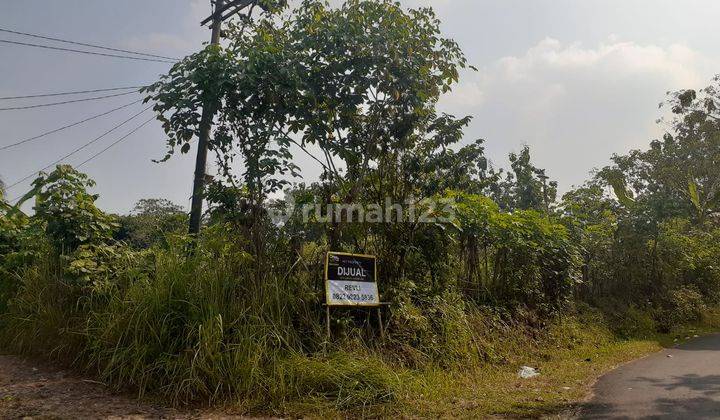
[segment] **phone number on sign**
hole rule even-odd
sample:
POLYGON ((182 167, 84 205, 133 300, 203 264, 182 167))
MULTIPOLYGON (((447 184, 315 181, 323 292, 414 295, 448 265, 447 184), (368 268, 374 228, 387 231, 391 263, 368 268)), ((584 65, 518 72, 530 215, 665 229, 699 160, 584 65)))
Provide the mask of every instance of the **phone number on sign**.
POLYGON ((333 293, 332 296, 333 300, 340 301, 366 302, 373 301, 375 300, 375 294, 365 294, 343 293, 333 293))

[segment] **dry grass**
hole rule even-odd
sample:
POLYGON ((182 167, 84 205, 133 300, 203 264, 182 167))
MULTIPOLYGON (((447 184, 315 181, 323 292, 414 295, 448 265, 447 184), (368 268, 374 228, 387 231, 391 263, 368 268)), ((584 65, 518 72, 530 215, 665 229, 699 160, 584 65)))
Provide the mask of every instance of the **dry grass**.
POLYGON ((561 413, 572 408, 590 395, 592 386, 598 377, 621 364, 644 356, 681 342, 688 336, 716 331, 719 324, 715 322, 696 327, 686 327, 669 334, 652 334, 650 338, 625 340, 619 339, 603 324, 593 320, 570 318, 553 326, 540 337, 534 339, 523 335, 498 338, 496 350, 502 354, 502 362, 470 366, 464 370, 429 369, 414 375, 414 381, 406 384, 406 389, 398 393, 401 397, 397 405, 384 413, 413 417, 481 418, 495 415, 514 417, 537 417, 561 413), (517 368, 524 365, 539 368, 540 376, 523 380, 517 376, 517 368))
POLYGON ((538 335, 527 334, 532 330, 508 329, 503 337, 497 330, 484 337, 489 350, 493 353, 493 360, 454 369, 430 368, 419 370, 397 370, 400 380, 395 391, 396 401, 342 412, 334 410, 322 401, 286 406, 287 413, 315 417, 377 417, 443 418, 532 417, 550 416, 570 411, 591 394, 592 387, 598 377, 622 364, 684 341, 688 337, 717 331, 720 324, 714 315, 698 326, 680 328, 670 334, 649 333, 642 339, 619 339, 596 315, 567 318, 554 324, 538 335), (522 379, 517 376, 517 368, 524 365, 539 368, 540 375, 530 379, 522 379))

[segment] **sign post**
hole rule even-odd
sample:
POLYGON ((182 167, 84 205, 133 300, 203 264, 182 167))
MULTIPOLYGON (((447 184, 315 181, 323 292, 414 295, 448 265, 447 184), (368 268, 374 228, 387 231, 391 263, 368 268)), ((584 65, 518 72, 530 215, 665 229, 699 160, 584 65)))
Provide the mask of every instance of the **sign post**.
POLYGON ((377 265, 375 256, 358 254, 352 254, 336 252, 329 252, 326 254, 325 267, 326 311, 326 322, 328 337, 330 337, 330 310, 331 306, 340 307, 360 307, 377 308, 381 337, 384 338, 384 327, 382 322, 381 307, 377 283, 377 265))

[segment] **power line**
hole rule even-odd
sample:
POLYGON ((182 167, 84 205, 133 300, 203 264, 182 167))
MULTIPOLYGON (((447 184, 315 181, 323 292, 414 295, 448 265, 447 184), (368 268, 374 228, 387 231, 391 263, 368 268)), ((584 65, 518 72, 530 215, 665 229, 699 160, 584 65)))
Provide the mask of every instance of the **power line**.
POLYGON ((70 124, 64 126, 59 128, 48 131, 33 137, 29 138, 4 146, 0 146, 0 151, 1 151, 24 144, 43 137, 84 123, 98 118, 107 115, 111 113, 128 107, 143 101, 143 99, 140 99, 121 106, 99 114, 89 117, 77 122, 70 124))
POLYGON ((114 131, 118 129, 130 121, 134 119, 151 108, 152 107, 148 107, 128 118, 89 142, 77 148, 71 152, 53 162, 42 168, 29 174, 28 175, 6 187, 6 191, 14 187, 36 175, 36 174, 45 170, 61 162, 67 158, 73 155, 95 143, 114 131))
POLYGON ((138 92, 136 91, 130 91, 132 92, 127 92, 116 94, 107 95, 80 99, 63 101, 59 102, 41 104, 22 106, 0 108, 0 111, 21 110, 61 105, 81 102, 97 100, 128 95, 133 94, 138 92))
POLYGON ((59 47, 37 44, 6 40, 0 40, 0 43, 4 43, 25 46, 55 50, 69 52, 80 53, 84 54, 118 58, 122 58, 141 61, 155 62, 171 64, 177 63, 174 61, 160 59, 146 58, 123 55, 103 53, 59 47))
POLYGON ((65 43, 95 48, 138 55, 149 57, 153 57, 167 60, 178 61, 180 60, 176 58, 170 57, 127 50, 103 46, 101 45, 78 42, 51 37, 28 33, 0 28, 0 32, 3 32, 32 37, 42 39, 65 43))
MULTIPOLYGON (((111 148, 123 141, 136 132, 155 119, 155 117, 152 117, 134 129, 99 152, 95 154, 81 163, 75 166, 76 169, 82 166, 98 157, 107 151, 111 148)), ((9 203, 15 204, 18 201, 24 196, 21 195, 9 201, 9 203)), ((59 162, 56 162, 38 171, 38 173, 47 169, 53 165, 59 162)), ((34 173, 24 179, 27 179, 36 174, 34 173)), ((6 188, 9 189, 10 187, 6 188)))
POLYGON ((55 93, 39 94, 19 96, 0 97, 0 100, 7 100, 26 99, 44 97, 62 96, 69 95, 82 94, 89 93, 106 92, 122 90, 135 89, 140 89, 147 86, 132 86, 130 87, 122 87, 99 89, 85 90, 81 91, 63 92, 55 93))
POLYGON ((97 153, 81 163, 75 166, 75 168, 79 168, 94 159, 101 155, 114 146, 123 141, 136 132, 155 119, 155 117, 152 117, 125 135, 108 146, 104 149, 97 153))

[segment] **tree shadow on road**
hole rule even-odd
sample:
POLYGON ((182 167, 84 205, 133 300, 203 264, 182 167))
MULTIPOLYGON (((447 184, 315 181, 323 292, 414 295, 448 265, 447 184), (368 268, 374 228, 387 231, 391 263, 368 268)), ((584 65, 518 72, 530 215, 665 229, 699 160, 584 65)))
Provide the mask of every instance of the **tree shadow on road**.
POLYGON ((664 392, 660 392, 657 398, 651 401, 626 401, 622 403, 612 403, 600 400, 584 404, 580 411, 579 418, 586 419, 629 419, 642 418, 665 419, 715 419, 720 418, 720 375, 705 375, 689 374, 665 379, 644 377, 639 377, 634 380, 637 384, 636 391, 640 391, 645 386, 661 388, 664 392), (670 393, 678 394, 677 398, 667 395, 670 393), (683 396, 688 390, 691 395, 683 396))
POLYGON ((644 377, 640 377, 634 380, 637 382, 645 383, 671 391, 686 388, 697 393, 701 393, 709 397, 715 396, 720 394, 720 375, 708 375, 688 374, 664 379, 644 377))

